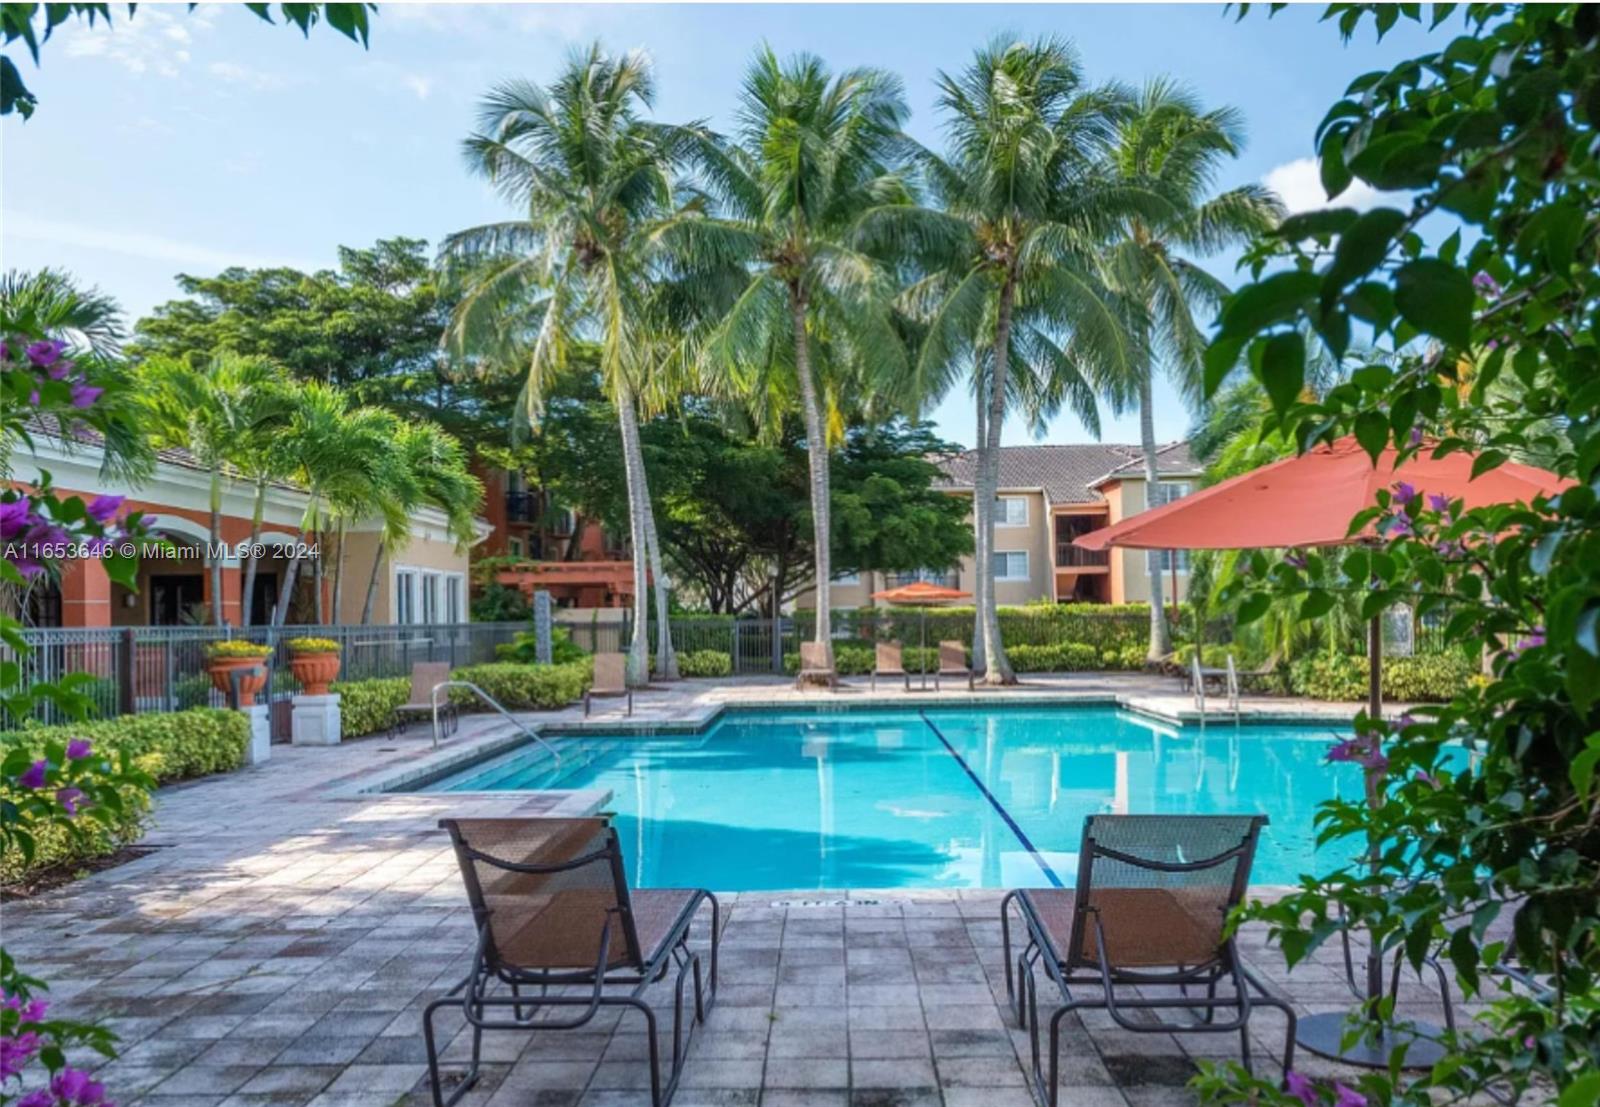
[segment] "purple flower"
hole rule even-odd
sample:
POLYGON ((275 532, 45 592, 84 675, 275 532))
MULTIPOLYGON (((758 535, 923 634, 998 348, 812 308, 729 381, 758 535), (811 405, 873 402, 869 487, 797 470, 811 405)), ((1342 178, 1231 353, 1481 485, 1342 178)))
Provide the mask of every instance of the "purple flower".
POLYGON ((76 369, 76 363, 69 359, 61 359, 48 368, 48 376, 54 380, 64 380, 76 369))
POLYGON ((1451 507, 1451 498, 1444 494, 1434 493, 1427 496, 1428 509, 1440 514, 1445 514, 1449 512, 1451 507))
POLYGON ((1419 770, 1414 774, 1414 779, 1419 782, 1426 784, 1436 791, 1442 789, 1443 785, 1439 778, 1429 771, 1423 770, 1419 770))
POLYGON ((1335 1107, 1366 1107, 1368 1101, 1364 1095, 1342 1084, 1336 1082, 1334 1086, 1336 1096, 1335 1107))
POLYGON ((1537 647, 1541 647, 1546 644, 1545 629, 1541 626, 1536 626, 1528 637, 1519 642, 1511 651, 1513 657, 1519 657, 1528 650, 1537 647))
POLYGON ((94 521, 103 525, 110 521, 121 508, 125 498, 118 495, 101 495, 94 498, 87 506, 87 512, 94 521))
POLYGON ((82 790, 75 787, 64 787, 56 791, 55 798, 67 812, 69 816, 75 816, 79 810, 79 805, 85 796, 82 790))
POLYGON ((1408 505, 1415 500, 1418 494, 1417 489, 1406 481, 1400 481, 1393 486, 1393 501, 1403 507, 1408 505))
POLYGON ((17 1101, 16 1107, 56 1107, 57 1101, 51 1092, 46 1089, 37 1089, 17 1101))
POLYGON ((25 497, 12 501, 0 502, 0 541, 9 541, 36 521, 31 514, 31 504, 25 497))
POLYGON ((39 407, 41 403, 41 398, 38 389, 33 389, 29 395, 29 405, 35 407, 39 407))
POLYGON ((1403 713, 1395 719, 1394 724, 1396 731, 1402 731, 1417 724, 1418 720, 1409 713, 1403 713))
POLYGON ((42 1045, 40 1037, 36 1032, 29 1031, 13 1037, 0 1037, 0 1081, 18 1076, 42 1045))
POLYGON ((1409 433, 1409 444, 1413 447, 1419 447, 1423 444, 1424 438, 1423 431, 1421 427, 1414 426, 1409 433))
POLYGON ((61 355, 64 347, 61 343, 49 340, 43 340, 31 344, 26 347, 26 355, 36 366, 47 367, 53 364, 61 355))
POLYGON ((1285 1081, 1285 1086, 1289 1095, 1298 1099, 1307 1107, 1316 1107, 1320 1100, 1317 1094, 1315 1085, 1312 1080, 1300 1073, 1291 1071, 1286 1074, 1285 1081))
POLYGON ((30 789, 37 789, 44 786, 48 769, 48 762, 42 758, 32 763, 29 768, 17 777, 17 783, 22 787, 30 789))
POLYGON ((1284 562, 1291 567, 1302 571, 1307 568, 1307 561, 1304 555, 1295 551, 1290 551, 1284 555, 1284 562))
POLYGON ((1485 271, 1479 271, 1473 278, 1473 286, 1491 298, 1498 298, 1503 294, 1503 289, 1495 279, 1485 271))
POLYGON ((68 1067, 62 1070, 51 1081, 50 1090, 59 1100, 74 1107, 109 1107, 105 1100, 105 1088, 86 1071, 68 1067))
POLYGON ((1386 525, 1388 538, 1393 539, 1413 536, 1414 532, 1410 518, 1405 513, 1398 513, 1388 519, 1386 525))
POLYGON ((90 755, 92 748, 91 740, 78 738, 69 740, 66 750, 66 757, 70 760, 80 760, 86 758, 90 755))
POLYGON ((86 409, 92 406, 104 390, 100 388, 76 382, 71 388, 71 402, 73 407, 79 409, 86 409))
POLYGON ((1325 759, 1331 762, 1348 762, 1358 764, 1372 773, 1381 772, 1387 768, 1388 760, 1381 752, 1376 734, 1360 734, 1354 738, 1342 740, 1331 747, 1325 759))

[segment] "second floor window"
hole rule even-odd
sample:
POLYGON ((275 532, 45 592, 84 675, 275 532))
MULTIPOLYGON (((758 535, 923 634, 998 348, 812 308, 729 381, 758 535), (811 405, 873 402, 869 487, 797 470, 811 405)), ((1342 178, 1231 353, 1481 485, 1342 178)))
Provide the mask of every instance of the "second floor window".
POLYGON ((994 579, 998 581, 1027 581, 1029 577, 1028 552, 1024 551, 995 551, 994 556, 994 579))
POLYGON ((995 522, 997 526, 1019 527, 1028 526, 1028 502, 1026 496, 997 496, 995 508, 995 522))
POLYGON ((1189 570, 1189 551, 1185 550, 1172 551, 1166 550, 1147 550, 1147 565, 1150 570, 1166 573, 1174 571, 1173 562, 1174 554, 1176 557, 1176 573, 1187 574, 1189 570))
POLYGON ((1151 487, 1147 507, 1152 508, 1161 506, 1188 495, 1191 490, 1190 482, 1178 481, 1159 482, 1151 487))

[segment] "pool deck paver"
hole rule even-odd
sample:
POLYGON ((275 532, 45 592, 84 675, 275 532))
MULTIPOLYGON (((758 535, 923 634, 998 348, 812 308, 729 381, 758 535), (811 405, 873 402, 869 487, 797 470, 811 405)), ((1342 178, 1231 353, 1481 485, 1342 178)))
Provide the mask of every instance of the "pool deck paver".
MULTIPOLYGON (((264 766, 160 790, 146 843, 154 852, 53 892, 4 906, 5 941, 25 969, 50 981, 59 1014, 102 1018, 122 1036, 121 1056, 99 1072, 124 1107, 419 1107, 426 1102, 420 1009, 464 975, 472 943, 471 921, 449 843, 436 824, 443 815, 549 814, 590 809, 595 793, 380 794, 360 790, 438 759, 424 728, 320 749, 277 746, 264 766)), ((719 1002, 693 1038, 677 1106, 1005 1107, 1032 1103, 1023 1077, 1027 1043, 1005 1004, 997 890, 727 894, 719 1002)), ((644 1036, 636 1019, 609 1012, 578 1032, 486 1034, 484 1079, 462 1102, 476 1107, 591 1107, 647 1104, 644 1036)), ((1181 1084, 1199 1059, 1236 1057, 1236 1034, 1131 1034, 1090 1012, 1065 1028, 1061 1101, 1071 1107, 1165 1107, 1193 1102, 1181 1084)), ((835 698, 769 679, 687 683, 638 695, 635 723, 695 723, 725 704, 919 702, 898 690, 871 695, 856 681, 835 698)), ((1129 706, 1172 717, 1193 704, 1172 682, 1146 676, 1026 677, 1026 689, 999 693, 1007 701, 1120 696, 1129 706)), ((1239 938, 1244 956, 1303 1012, 1344 1009, 1349 1000, 1331 947, 1288 975, 1259 927, 1239 938)), ((1275 1012, 1260 1009, 1250 1024, 1259 1073, 1274 1075, 1284 1027, 1275 1012)), ((496 742, 504 724, 475 715, 445 745, 444 754, 496 742)), ((1438 1019, 1424 989, 1412 986, 1404 1011, 1438 1019)), ((1354 706, 1294 705, 1316 718, 1348 719, 1354 706)), ((1302 1052, 1296 1067, 1313 1074, 1352 1075, 1302 1052)), ((1246 699, 1241 711, 1271 718, 1286 701, 1246 699)), ((447 1069, 464 1058, 469 1040, 458 1031, 446 1049, 447 1069)), ((569 726, 582 716, 570 709, 529 717, 569 726)), ((964 690, 943 692, 938 702, 982 702, 964 690)), ((622 714, 607 709, 591 721, 614 728, 622 714)))

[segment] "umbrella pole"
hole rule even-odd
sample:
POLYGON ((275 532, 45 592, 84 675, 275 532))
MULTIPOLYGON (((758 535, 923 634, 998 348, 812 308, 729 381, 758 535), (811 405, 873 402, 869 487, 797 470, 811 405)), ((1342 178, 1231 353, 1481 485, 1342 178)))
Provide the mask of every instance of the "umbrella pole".
POLYGON ((926 606, 919 607, 919 666, 921 670, 921 690, 925 692, 927 688, 926 655, 926 606))

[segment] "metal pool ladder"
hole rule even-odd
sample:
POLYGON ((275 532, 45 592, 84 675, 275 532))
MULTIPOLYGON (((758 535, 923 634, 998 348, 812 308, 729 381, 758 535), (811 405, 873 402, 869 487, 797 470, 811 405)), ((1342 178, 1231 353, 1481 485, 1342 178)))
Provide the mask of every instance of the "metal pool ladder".
POLYGON ((448 680, 434 685, 431 695, 432 717, 432 742, 434 750, 438 748, 440 738, 439 717, 440 690, 455 687, 463 687, 469 689, 482 701, 498 713, 524 735, 547 750, 559 767, 563 759, 554 746, 511 715, 503 706, 472 682, 461 680, 448 680))

